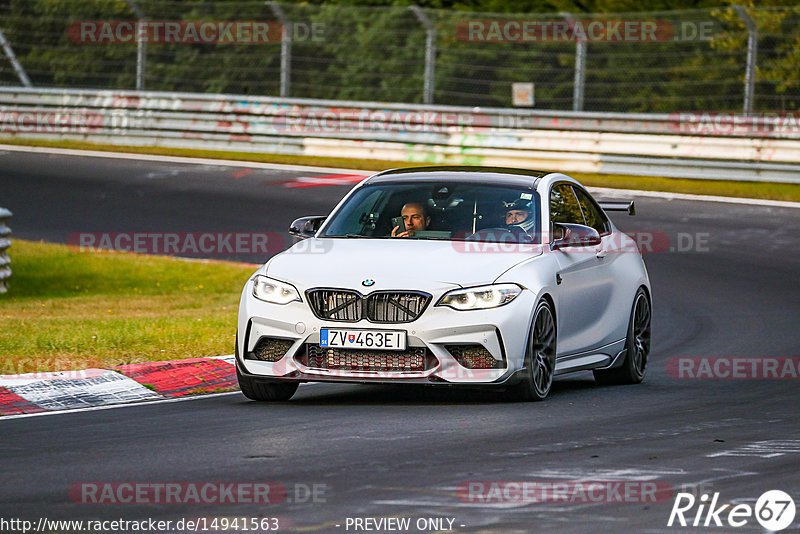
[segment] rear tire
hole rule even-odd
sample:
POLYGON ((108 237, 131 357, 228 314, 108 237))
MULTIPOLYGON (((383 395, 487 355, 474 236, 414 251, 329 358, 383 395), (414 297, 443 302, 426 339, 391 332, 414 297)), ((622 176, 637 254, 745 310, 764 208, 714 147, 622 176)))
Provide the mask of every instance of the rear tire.
POLYGON ((551 306, 546 300, 541 300, 537 306, 532 324, 525 356, 524 367, 524 377, 522 381, 506 390, 505 400, 522 402, 531 401, 543 401, 549 393, 552 385, 554 373, 556 353, 556 329, 554 316, 551 306))
POLYGON ((624 362, 619 368, 593 371, 595 380, 598 384, 603 385, 637 384, 642 382, 646 373, 647 358, 650 350, 651 310, 650 302, 644 288, 639 288, 635 296, 630 316, 626 341, 626 353, 624 362))

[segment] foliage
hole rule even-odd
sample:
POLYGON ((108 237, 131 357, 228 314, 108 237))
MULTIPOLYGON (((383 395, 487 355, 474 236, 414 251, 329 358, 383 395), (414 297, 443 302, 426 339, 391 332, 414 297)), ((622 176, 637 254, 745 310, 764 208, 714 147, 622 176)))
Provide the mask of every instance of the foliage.
MULTIPOLYGON (((468 20, 562 21, 561 12, 571 12, 577 20, 651 20, 675 29, 676 38, 655 42, 591 42, 587 44, 584 109, 601 111, 662 112, 696 109, 727 111, 742 109, 747 41, 746 27, 727 1, 694 0, 637 2, 632 0, 317 0, 280 4, 296 30, 291 49, 291 97, 422 103, 426 31, 409 6, 414 3, 421 5, 436 27, 435 103, 474 106, 511 106, 511 83, 534 82, 537 109, 572 109, 576 42, 490 42, 466 40, 458 31, 468 20), (710 32, 687 39, 683 29, 704 26, 710 32), (321 28, 319 35, 309 33, 312 26, 321 28)), ((136 86, 137 43, 82 43, 70 39, 68 28, 78 21, 137 20, 127 1, 120 0, 0 0, 0 25, 35 86, 132 89, 136 86)), ((151 90, 268 95, 280 95, 280 42, 266 43, 147 43, 145 88, 151 90)), ((769 0, 747 8, 759 28, 756 109, 795 110, 800 102, 800 8, 769 7, 778 0, 769 0)), ((263 1, 196 1, 140 0, 136 3, 150 21, 276 21, 277 14, 263 1)), ((18 84, 8 61, 0 58, 0 84, 18 84)))

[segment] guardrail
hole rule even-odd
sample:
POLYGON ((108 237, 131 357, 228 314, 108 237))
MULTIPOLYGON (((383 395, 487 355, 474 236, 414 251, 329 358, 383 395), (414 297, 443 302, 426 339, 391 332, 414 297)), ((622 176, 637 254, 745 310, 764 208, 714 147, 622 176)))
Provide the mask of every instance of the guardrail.
POLYGON ((11 245, 11 230, 7 223, 8 219, 12 217, 12 212, 4 208, 0 208, 0 294, 8 292, 8 281, 12 273, 10 265, 11 261, 7 254, 7 250, 11 245))
POLYGON ((8 88, 0 88, 0 134, 15 137, 76 140, 119 145, 156 146, 389 160, 545 168, 576 172, 592 172, 800 183, 800 126, 793 116, 748 116, 693 113, 659 114, 629 114, 419 105, 184 93, 8 88))

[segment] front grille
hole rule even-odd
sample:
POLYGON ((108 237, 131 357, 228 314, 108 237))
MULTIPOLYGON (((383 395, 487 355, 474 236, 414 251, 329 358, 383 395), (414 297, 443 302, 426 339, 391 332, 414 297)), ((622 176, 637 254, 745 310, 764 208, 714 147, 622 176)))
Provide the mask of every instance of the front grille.
POLYGON ((321 289, 308 292, 309 301, 313 311, 319 318, 341 321, 355 322, 361 319, 362 313, 362 298, 360 294, 354 291, 321 289))
POLYGON ((308 300, 314 314, 321 319, 346 322, 355 322, 366 318, 369 322, 388 324, 412 322, 417 319, 422 313, 431 299, 430 294, 419 292, 397 291, 380 291, 364 296, 354 290, 334 289, 316 289, 307 291, 308 300))
POLYGON ((436 361, 432 354, 424 347, 411 347, 404 351, 383 351, 330 348, 324 348, 314 344, 307 344, 303 355, 297 357, 298 362, 310 368, 330 370, 363 371, 401 371, 410 372, 427 370, 435 366, 436 361))
POLYGON ((292 340, 276 338, 262 337, 251 352, 246 353, 245 358, 269 362, 275 362, 281 359, 291 347, 294 344, 292 340))
POLYGON ((413 321, 419 316, 426 306, 430 298, 428 295, 420 293, 396 292, 380 292, 369 296, 366 300, 366 316, 369 321, 377 323, 400 323, 413 321))
POLYGON ((469 369, 485 369, 502 368, 504 363, 500 360, 496 360, 484 346, 479 344, 469 344, 467 345, 446 345, 445 348, 458 362, 462 366, 469 369))

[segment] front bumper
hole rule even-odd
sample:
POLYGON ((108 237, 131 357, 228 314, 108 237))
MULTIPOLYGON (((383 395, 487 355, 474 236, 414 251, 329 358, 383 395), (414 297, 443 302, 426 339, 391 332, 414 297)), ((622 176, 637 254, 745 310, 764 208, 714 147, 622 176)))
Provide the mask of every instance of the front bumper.
POLYGON ((434 305, 444 292, 433 293, 433 302, 413 323, 377 324, 364 320, 346 323, 319 319, 313 314, 306 301, 279 305, 264 302, 252 297, 252 282, 248 282, 243 291, 239 312, 238 329, 237 364, 241 373, 251 378, 373 383, 504 384, 522 368, 535 295, 526 289, 508 305, 486 310, 459 311, 434 305), (321 327, 357 329, 405 330, 408 348, 423 348, 429 361, 423 369, 407 370, 367 369, 363 368, 329 369, 309 365, 309 347, 319 345, 321 327), (494 358, 496 368, 480 369, 464 367, 447 347, 480 345, 494 358), (283 356, 273 362, 246 358, 262 338, 282 339, 288 348, 283 356))

